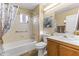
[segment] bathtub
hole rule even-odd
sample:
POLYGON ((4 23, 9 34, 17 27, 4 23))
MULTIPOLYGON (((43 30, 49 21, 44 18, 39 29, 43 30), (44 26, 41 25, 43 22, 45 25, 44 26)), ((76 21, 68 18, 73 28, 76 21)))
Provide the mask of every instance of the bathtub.
POLYGON ((21 41, 12 42, 14 43, 3 44, 3 50, 4 48, 3 55, 6 56, 18 56, 22 54, 32 50, 35 49, 35 45, 36 41, 32 40, 19 40, 21 41))

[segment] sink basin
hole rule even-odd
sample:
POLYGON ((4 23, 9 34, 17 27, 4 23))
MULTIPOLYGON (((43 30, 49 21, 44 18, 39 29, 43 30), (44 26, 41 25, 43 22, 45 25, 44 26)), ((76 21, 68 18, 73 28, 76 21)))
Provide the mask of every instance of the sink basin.
POLYGON ((79 43, 79 37, 74 36, 72 37, 68 37, 67 40, 72 42, 79 43))

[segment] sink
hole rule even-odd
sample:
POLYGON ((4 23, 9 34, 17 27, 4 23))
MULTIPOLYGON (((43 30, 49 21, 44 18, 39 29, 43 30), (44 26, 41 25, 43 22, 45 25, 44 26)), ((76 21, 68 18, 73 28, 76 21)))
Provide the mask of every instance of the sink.
POLYGON ((75 42, 79 43, 79 36, 74 35, 69 33, 53 33, 53 35, 48 35, 51 36, 52 36, 59 39, 65 41, 63 40, 71 42, 75 42))
POLYGON ((72 42, 79 43, 79 37, 77 36, 73 36, 71 37, 67 37, 67 40, 72 42))

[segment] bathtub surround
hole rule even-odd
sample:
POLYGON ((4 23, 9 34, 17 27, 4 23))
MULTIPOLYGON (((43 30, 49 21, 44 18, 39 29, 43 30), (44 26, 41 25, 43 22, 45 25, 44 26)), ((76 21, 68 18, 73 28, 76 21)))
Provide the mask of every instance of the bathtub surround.
POLYGON ((15 19, 11 25, 11 29, 3 36, 4 45, 5 44, 12 42, 18 41, 21 40, 25 40, 33 38, 37 41, 40 41, 40 32, 42 31, 43 33, 43 28, 42 30, 43 26, 42 24, 43 22, 43 6, 42 5, 38 5, 37 7, 36 5, 36 8, 32 10, 29 10, 23 7, 20 7, 18 11, 16 19, 15 19), (29 16, 29 18, 28 23, 24 24, 21 24, 20 21, 20 16, 19 15, 21 14, 25 14, 29 16), (18 31, 22 31, 20 32, 16 32, 18 31), (26 32, 22 32, 23 31, 27 31, 26 32), (40 25, 39 26, 39 24, 40 24, 40 25), (40 28, 39 29, 39 27, 40 27, 40 28))
POLYGON ((9 44, 7 43, 15 42, 21 40, 27 40, 31 38, 32 34, 32 28, 31 30, 32 26, 32 19, 30 18, 31 14, 31 11, 25 8, 21 7, 19 7, 19 8, 16 19, 12 22, 11 27, 11 28, 3 37, 4 44, 9 44), (29 16, 29 20, 28 21, 29 23, 24 24, 20 23, 20 14, 24 14, 29 16), (23 31, 28 31, 26 32, 22 32, 23 31), (21 31, 21 32, 17 32, 17 31, 21 31))

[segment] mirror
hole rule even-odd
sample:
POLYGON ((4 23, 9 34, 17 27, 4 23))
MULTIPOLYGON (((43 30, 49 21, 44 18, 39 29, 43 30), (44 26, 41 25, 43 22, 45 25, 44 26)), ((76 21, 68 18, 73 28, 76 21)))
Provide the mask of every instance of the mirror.
POLYGON ((54 16, 50 16, 48 15, 44 17, 43 26, 44 30, 43 28, 44 32, 44 33, 51 34, 55 32, 56 30, 56 28, 57 24, 55 19, 54 16))

